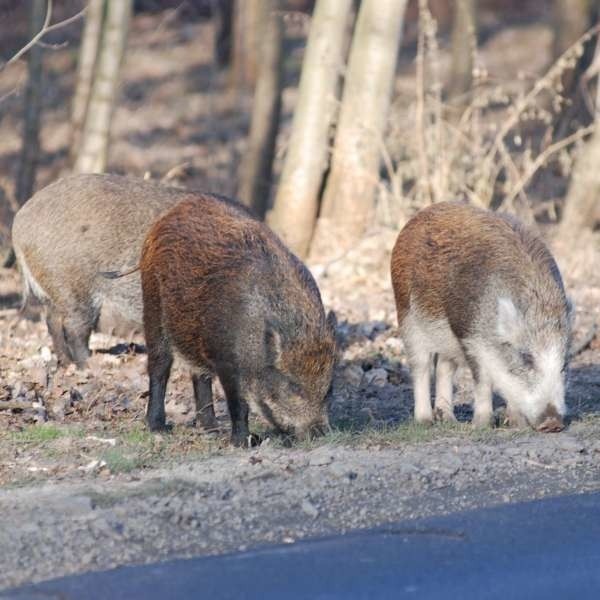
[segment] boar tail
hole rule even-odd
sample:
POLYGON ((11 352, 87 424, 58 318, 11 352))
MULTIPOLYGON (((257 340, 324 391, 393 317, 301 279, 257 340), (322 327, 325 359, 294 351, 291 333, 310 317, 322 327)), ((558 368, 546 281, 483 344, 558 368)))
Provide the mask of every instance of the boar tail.
POLYGON ((141 268, 138 264, 137 266, 133 268, 126 271, 112 271, 100 272, 99 274, 103 277, 107 279, 116 279, 127 276, 136 272, 141 268))

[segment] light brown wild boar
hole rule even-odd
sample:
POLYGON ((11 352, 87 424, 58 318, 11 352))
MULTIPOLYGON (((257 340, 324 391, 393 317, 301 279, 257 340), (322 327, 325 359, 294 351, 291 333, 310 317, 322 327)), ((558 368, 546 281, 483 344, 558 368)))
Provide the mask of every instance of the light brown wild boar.
POLYGON ((558 268, 551 254, 540 238, 512 218, 458 203, 439 203, 422 210, 411 219, 400 233, 392 253, 391 274, 397 307, 399 328, 407 351, 413 379, 415 403, 415 419, 419 422, 431 422, 434 416, 430 399, 430 359, 437 354, 435 405, 435 416, 453 421, 452 380, 457 363, 466 360, 475 381, 473 423, 478 426, 489 425, 492 419, 492 390, 497 390, 505 399, 510 419, 518 424, 526 423, 541 431, 558 431, 564 427, 565 403, 565 381, 571 325, 571 312, 558 268))
POLYGON ((23 279, 25 297, 32 295, 47 307, 47 324, 59 362, 63 364, 73 361, 82 368, 89 354, 88 345, 89 337, 101 314, 109 313, 113 319, 142 330, 142 295, 139 273, 125 279, 110 280, 98 275, 101 271, 128 266, 139 262, 143 241, 151 225, 161 214, 183 199, 193 197, 192 193, 141 180, 114 175, 83 174, 65 177, 37 192, 16 214, 12 231, 12 240, 23 279))
POLYGON ((181 357, 192 371, 198 419, 205 429, 215 425, 210 378, 218 376, 226 395, 232 426, 231 443, 242 446, 248 443, 248 413, 250 407, 279 431, 300 438, 323 432, 328 424, 326 396, 331 383, 336 349, 334 314, 326 317, 318 288, 308 269, 290 252, 267 226, 254 218, 239 204, 206 193, 178 204, 158 220, 151 229, 144 244, 140 266, 142 277, 145 334, 147 343, 150 386, 147 419, 150 429, 159 430, 165 427, 165 392, 174 356, 181 357))

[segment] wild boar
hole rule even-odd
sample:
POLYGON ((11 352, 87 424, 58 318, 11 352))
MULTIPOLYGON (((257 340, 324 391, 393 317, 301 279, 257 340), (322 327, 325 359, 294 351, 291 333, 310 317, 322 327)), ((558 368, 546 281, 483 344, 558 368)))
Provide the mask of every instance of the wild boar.
POLYGON ((151 225, 161 214, 183 199, 190 197, 190 193, 150 182, 114 175, 83 174, 65 177, 37 192, 16 214, 12 231, 12 239, 24 284, 24 297, 33 296, 47 307, 46 318, 54 349, 61 364, 72 362, 83 368, 89 354, 88 343, 90 334, 98 322, 100 314, 109 313, 116 321, 142 330, 142 295, 139 273, 125 279, 110 281, 98 275, 101 271, 116 267, 120 268, 139 262, 143 241, 151 225))
POLYGON ((542 432, 560 431, 564 426, 565 404, 565 377, 571 328, 571 310, 558 268, 550 252, 540 238, 512 218, 458 203, 439 203, 420 211, 406 225, 400 233, 392 253, 391 274, 397 309, 399 328, 408 356, 413 378, 416 422, 431 422, 434 416, 430 399, 430 359, 437 354, 435 404, 435 417, 454 420, 452 400, 454 370, 460 361, 466 361, 474 378, 474 426, 486 426, 493 420, 492 390, 499 392, 505 400, 510 418, 518 424, 527 424, 542 432))
POLYGON ((249 442, 248 415, 250 407, 281 432, 299 438, 322 432, 328 425, 326 394, 331 384, 336 349, 334 313, 326 317, 317 285, 306 267, 290 252, 267 226, 253 218, 241 205, 216 196, 205 194, 177 204, 153 225, 145 241, 140 264, 150 387, 146 421, 152 431, 165 428, 164 397, 173 358, 179 356, 192 370, 197 413, 204 429, 215 426, 210 378, 218 376, 226 396, 232 425, 231 442, 241 447, 249 442))

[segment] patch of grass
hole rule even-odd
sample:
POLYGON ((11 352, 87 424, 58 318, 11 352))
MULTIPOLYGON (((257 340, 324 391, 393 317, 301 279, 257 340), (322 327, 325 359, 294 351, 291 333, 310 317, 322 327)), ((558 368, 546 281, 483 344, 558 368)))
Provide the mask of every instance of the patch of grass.
POLYGON ((153 442, 153 434, 146 428, 140 425, 136 425, 135 427, 125 433, 122 437, 123 442, 126 444, 136 446, 151 446, 153 442))
POLYGON ((119 448, 112 448, 105 451, 101 454, 101 460, 105 462, 108 469, 114 474, 123 473, 128 473, 144 466, 146 462, 144 456, 141 454, 131 454, 119 448))
POLYGON ((49 424, 45 424, 43 425, 30 425, 18 432, 13 432, 12 437, 13 441, 17 443, 38 444, 42 444, 67 436, 74 435, 75 430, 71 428, 61 427, 49 424))
POLYGON ((150 432, 143 424, 136 424, 132 428, 116 432, 117 443, 116 447, 106 449, 100 458, 107 463, 107 467, 114 473, 126 473, 137 469, 169 464, 173 461, 177 462, 184 458, 195 457, 199 458, 210 455, 222 448, 224 442, 219 439, 208 439, 192 428, 177 425, 167 432, 158 434, 150 432))
MULTIPOLYGON (((521 430, 502 428, 473 428, 470 423, 437 423, 431 426, 418 424, 411 421, 397 425, 382 427, 367 427, 353 426, 348 423, 339 424, 335 426, 324 436, 307 440, 294 444, 296 448, 311 449, 326 445, 354 447, 368 446, 399 447, 408 444, 417 444, 452 438, 463 439, 479 442, 487 442, 500 438, 512 438, 526 434, 530 430, 521 430)), ((285 446, 276 436, 272 441, 274 447, 285 446)))

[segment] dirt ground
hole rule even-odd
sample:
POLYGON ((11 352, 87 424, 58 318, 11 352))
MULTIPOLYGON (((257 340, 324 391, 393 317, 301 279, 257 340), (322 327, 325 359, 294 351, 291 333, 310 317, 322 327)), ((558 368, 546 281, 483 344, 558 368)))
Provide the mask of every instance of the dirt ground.
MULTIPOLYGON (((475 431, 469 423, 470 378, 463 372, 457 380, 457 425, 416 426, 412 422, 411 384, 402 346, 395 334, 393 303, 386 271, 387 258, 380 249, 375 266, 374 238, 367 238, 355 255, 327 268, 314 265, 326 305, 337 310, 342 353, 335 377, 331 416, 333 431, 323 438, 288 448, 269 435, 261 447, 249 451, 228 448, 228 418, 222 396, 217 405, 223 432, 214 438, 202 438, 193 427, 191 385, 186 372, 175 369, 168 394, 167 415, 175 426, 170 434, 150 435, 143 426, 146 384, 144 354, 134 354, 122 339, 95 333, 91 342, 95 352, 86 371, 57 371, 45 325, 18 318, 18 281, 14 272, 2 273, 0 328, 0 454, 0 551, 4 557, 0 588, 81 571, 156 560, 167 557, 217 553, 273 542, 288 543, 306 537, 490 504, 600 489, 600 340, 589 336, 599 317, 600 284, 583 281, 569 288, 577 304, 575 343, 590 342, 572 361, 567 396, 572 421, 566 432, 545 435, 503 427, 501 402, 497 406, 499 428, 475 431)), ((262 423, 254 421, 253 429, 265 432, 262 423)), ((376 238, 378 249, 386 232, 376 238)))
MULTIPOLYGON (((292 543, 303 537, 476 506, 600 488, 600 338, 592 333, 600 318, 600 272, 597 268, 600 242, 594 235, 579 250, 563 249, 565 281, 576 306, 575 347, 587 342, 571 363, 567 396, 572 421, 565 433, 544 435, 504 427, 502 402, 497 402, 498 429, 473 430, 470 425, 470 377, 463 371, 457 379, 457 425, 416 426, 411 422, 412 390, 403 348, 395 332, 395 314, 388 272, 389 256, 398 228, 377 226, 350 253, 331 263, 310 265, 322 291, 324 304, 338 313, 341 356, 336 371, 331 412, 332 432, 319 440, 287 448, 269 435, 261 447, 245 451, 228 448, 228 415, 221 393, 216 389, 222 434, 206 439, 193 426, 191 382, 185 371, 175 368, 168 391, 167 414, 174 427, 170 434, 150 435, 142 424, 146 399, 145 355, 139 351, 140 338, 125 339, 100 332, 91 337, 94 353, 86 371, 58 370, 44 323, 19 318, 20 286, 16 271, 0 270, 0 551, 3 560, 0 588, 76 572, 175 556, 228 551, 268 542, 292 543)), ((248 120, 243 99, 214 93, 225 85, 210 63, 211 26, 199 20, 171 27, 168 14, 136 16, 124 73, 123 100, 116 111, 109 169, 136 175, 162 176, 174 166, 185 163, 183 183, 231 195, 248 120)), ((45 151, 38 184, 48 184, 65 169, 68 144, 68 102, 75 55, 66 48, 51 53, 42 142, 45 151)), ((519 61, 510 51, 527 40, 530 57, 543 55, 551 37, 546 26, 535 24, 498 32, 481 51, 500 78, 508 78, 519 61)), ((10 194, 19 146, 20 98, 10 95, 2 106, 0 145, 0 185, 10 194)), ((0 76, 0 97, 8 93, 24 74, 17 67, 0 76)), ((284 96, 286 115, 279 156, 284 148, 295 91, 290 85, 284 96)), ((402 66, 397 88, 409 87, 413 66, 408 58, 402 66)), ((255 430, 265 431, 261 422, 254 422, 255 430)))

